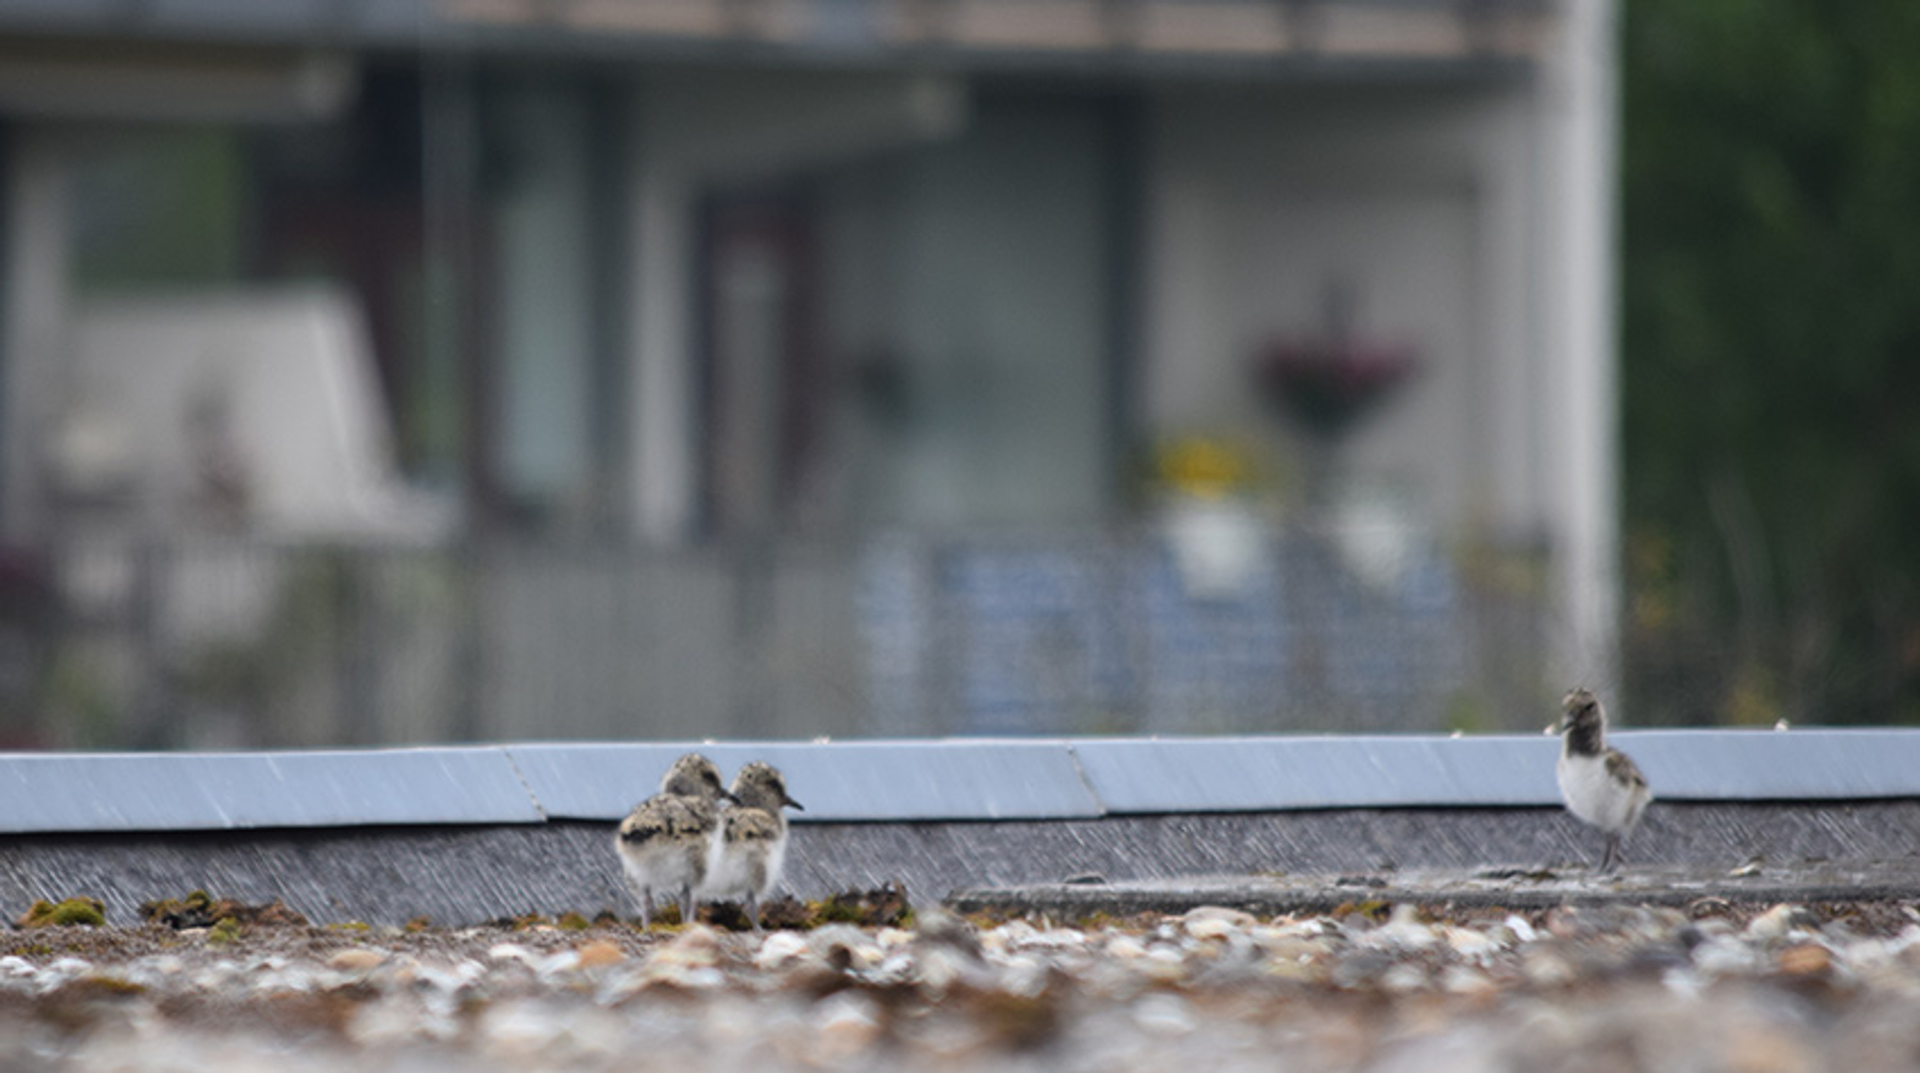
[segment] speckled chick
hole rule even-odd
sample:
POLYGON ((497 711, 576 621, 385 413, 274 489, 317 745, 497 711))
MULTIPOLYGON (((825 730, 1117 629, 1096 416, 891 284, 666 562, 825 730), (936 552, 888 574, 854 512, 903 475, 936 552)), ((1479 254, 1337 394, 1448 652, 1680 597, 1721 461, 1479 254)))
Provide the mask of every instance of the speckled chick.
POLYGON ((690 753, 679 758, 662 779, 660 792, 637 805, 618 827, 614 841, 628 882, 640 902, 642 926, 651 925, 654 891, 663 890, 678 896, 682 923, 694 922, 694 893, 706 877, 708 863, 720 829, 719 800, 734 798, 724 785, 718 768, 702 754, 690 753))
POLYGON ((760 901, 771 891, 783 869, 788 833, 782 806, 803 810, 803 806, 789 795, 781 772, 765 762, 753 761, 743 767, 736 776, 731 790, 737 804, 723 813, 721 837, 715 841, 708 866, 706 894, 713 899, 743 898, 749 919, 756 933, 761 930, 760 901))
POLYGON ((1595 695, 1586 689, 1575 689, 1564 698, 1562 723, 1563 748, 1555 770, 1565 806, 1577 818, 1600 829, 1605 835, 1605 849, 1600 867, 1601 872, 1614 872, 1623 861, 1624 842, 1635 828, 1652 796, 1647 780, 1629 757, 1605 743, 1606 713, 1595 695))

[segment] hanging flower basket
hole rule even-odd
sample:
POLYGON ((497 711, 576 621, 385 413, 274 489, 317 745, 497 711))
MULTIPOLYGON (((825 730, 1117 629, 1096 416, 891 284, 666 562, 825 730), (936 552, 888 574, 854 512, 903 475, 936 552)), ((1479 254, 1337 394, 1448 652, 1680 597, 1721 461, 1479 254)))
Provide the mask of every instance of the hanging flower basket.
POLYGON ((1279 339, 1267 345, 1254 364, 1255 386, 1270 407, 1314 438, 1329 443, 1342 440, 1418 370, 1419 360, 1415 348, 1339 338, 1279 339))

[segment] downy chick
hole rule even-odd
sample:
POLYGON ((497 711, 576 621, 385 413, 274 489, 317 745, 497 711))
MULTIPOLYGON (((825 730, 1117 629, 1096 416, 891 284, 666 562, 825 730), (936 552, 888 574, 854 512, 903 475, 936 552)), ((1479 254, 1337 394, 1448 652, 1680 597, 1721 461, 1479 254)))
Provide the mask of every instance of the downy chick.
POLYGON ((722 815, 721 834, 712 847, 705 893, 713 899, 742 898, 754 931, 761 931, 760 902, 776 884, 784 864, 788 834, 782 806, 805 809, 788 794, 784 778, 775 767, 757 760, 744 766, 735 777, 731 792, 737 804, 722 815))
POLYGON ((1555 770, 1565 806, 1575 816, 1605 833, 1605 849, 1599 870, 1610 873, 1622 863, 1624 843, 1639 821, 1652 795, 1647 781, 1629 756, 1605 744, 1606 714, 1598 699, 1587 689, 1575 689, 1563 700, 1563 749, 1555 770))
POLYGON ((643 927, 651 925, 654 892, 662 889, 678 896, 683 924, 695 921, 694 892, 706 877, 708 863, 720 829, 718 800, 734 798, 724 785, 717 767, 701 754, 691 752, 679 758, 662 779, 660 791, 639 804, 619 825, 614 842, 627 879, 640 902, 643 927))

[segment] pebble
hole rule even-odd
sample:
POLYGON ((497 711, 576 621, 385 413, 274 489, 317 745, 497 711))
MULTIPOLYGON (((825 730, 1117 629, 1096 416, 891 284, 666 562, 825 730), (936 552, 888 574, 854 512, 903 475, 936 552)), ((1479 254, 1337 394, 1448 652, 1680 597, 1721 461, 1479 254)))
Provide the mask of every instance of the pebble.
POLYGON ((1860 918, 1824 925, 1807 907, 1775 906, 1739 926, 1718 909, 1696 920, 1671 909, 1617 907, 1495 919, 1433 920, 1401 906, 1379 922, 1355 914, 1262 919, 1218 906, 1139 926, 1069 927, 1020 919, 984 929, 932 911, 935 932, 843 925, 754 937, 698 926, 638 940, 606 935, 471 936, 431 952, 373 933, 351 946, 306 956, 190 943, 137 957, 98 953, 0 957, 0 991, 13 996, 0 1035, 0 1068, 54 1066, 79 1072, 136 1067, 224 1070, 279 1064, 316 1071, 379 1068, 751 1068, 760 1073, 831 1069, 1267 1069, 1282 1054, 1288 1067, 1498 1069, 1592 1066, 1596 1039, 1649 1067, 1775 1070, 1897 1068, 1920 1047, 1920 1026, 1906 1013, 1920 1003, 1920 919, 1893 931, 1860 918), (234 1014, 216 1020, 175 1019, 213 997, 234 1014), (85 997, 43 1027, 33 1020, 38 1004, 85 997))
POLYGON ((339 951, 328 958, 325 963, 329 968, 350 973, 367 973, 387 961, 387 955, 382 951, 361 947, 355 947, 339 951))
POLYGON ((577 949, 577 966, 584 970, 594 970, 622 963, 627 960, 627 956, 620 946, 607 940, 596 940, 585 944, 577 949))
POLYGON ((1817 943, 1808 942, 1794 945, 1780 952, 1778 962, 1780 971, 1790 976, 1812 976, 1824 974, 1832 967, 1832 955, 1825 947, 1817 943))
POLYGON ((806 937, 796 932, 779 931, 767 935, 752 960, 755 967, 764 971, 784 967, 796 961, 810 948, 806 937))
POLYGON ((1140 1027, 1156 1035, 1173 1035, 1189 1033, 1195 1029, 1196 1023, 1188 1002, 1176 995, 1163 993, 1154 993, 1145 996, 1135 1003, 1132 1013, 1133 1020, 1140 1027))
POLYGON ((872 999, 858 992, 842 991, 822 1000, 816 1012, 818 1028, 812 1056, 822 1064, 838 1064, 846 1061, 873 1043, 880 1033, 881 1025, 872 999))

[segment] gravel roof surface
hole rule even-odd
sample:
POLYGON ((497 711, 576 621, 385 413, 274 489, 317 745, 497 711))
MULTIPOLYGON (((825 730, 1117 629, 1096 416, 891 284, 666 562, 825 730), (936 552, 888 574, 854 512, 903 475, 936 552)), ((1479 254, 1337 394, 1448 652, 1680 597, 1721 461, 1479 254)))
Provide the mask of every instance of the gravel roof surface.
POLYGON ((586 927, 348 928, 266 923, 239 930, 56 926, 0 934, 0 1069, 245 1069, 886 1070, 1585 1069, 1871 1070, 1912 1068, 1920 1054, 1920 914, 1909 900, 1767 905, 1703 896, 1679 905, 1608 903, 1523 909, 1476 905, 1442 912, 1366 899, 1325 911, 1258 915, 1220 906, 1119 918, 963 917, 928 908, 910 928, 838 925, 759 936, 699 926, 642 931, 617 920, 586 927))

